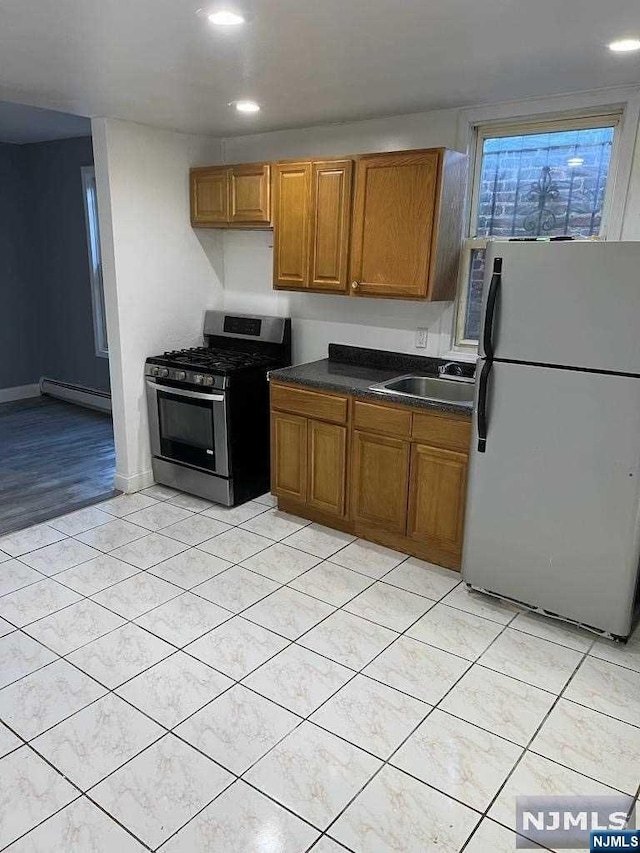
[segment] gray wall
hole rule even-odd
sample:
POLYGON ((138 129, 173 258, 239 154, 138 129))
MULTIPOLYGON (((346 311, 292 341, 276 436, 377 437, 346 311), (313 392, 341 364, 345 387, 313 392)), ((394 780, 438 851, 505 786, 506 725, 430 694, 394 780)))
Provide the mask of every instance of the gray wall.
POLYGON ((3 309, 0 315, 0 389, 36 382, 42 375, 103 390, 109 390, 109 367, 107 359, 96 356, 93 329, 92 307, 80 167, 93 164, 92 142, 90 136, 44 143, 0 146, 0 263, 3 309), (17 357, 6 358, 6 353, 17 346, 17 357), (11 310, 3 310, 7 302, 11 310))

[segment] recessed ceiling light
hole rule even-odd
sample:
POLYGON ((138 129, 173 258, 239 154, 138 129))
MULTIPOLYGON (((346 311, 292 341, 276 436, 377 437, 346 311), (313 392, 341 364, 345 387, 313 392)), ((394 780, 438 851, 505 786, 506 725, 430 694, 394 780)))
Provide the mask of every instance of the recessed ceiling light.
POLYGON ((622 52, 622 53, 640 50, 640 39, 635 39, 629 38, 615 41, 609 44, 609 49, 614 52, 622 52))
POLYGON ((240 25, 245 22, 245 18, 241 15, 230 10, 219 10, 208 15, 208 19, 212 24, 223 27, 240 25))
POLYGON ((258 105, 255 101, 248 100, 240 100, 232 103, 236 110, 243 113, 255 113, 261 110, 259 103, 258 105))
POLYGON ((572 157, 567 161, 567 165, 571 167, 575 167, 580 166, 584 164, 584 158, 578 157, 572 157))

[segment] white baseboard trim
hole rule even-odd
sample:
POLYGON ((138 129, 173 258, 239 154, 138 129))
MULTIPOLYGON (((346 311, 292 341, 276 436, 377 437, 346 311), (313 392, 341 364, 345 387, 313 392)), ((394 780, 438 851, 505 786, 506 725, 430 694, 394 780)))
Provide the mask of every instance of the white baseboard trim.
POLYGON ((72 403, 107 413, 111 413, 111 396, 106 392, 48 378, 42 377, 39 385, 41 393, 72 403))
POLYGON ((131 493, 139 491, 150 486, 155 482, 152 470, 148 470, 143 472, 129 476, 125 476, 117 473, 114 478, 114 488, 125 493, 131 493))
POLYGON ((9 388, 0 389, 0 403, 11 402, 18 400, 40 396, 40 388, 38 383, 19 386, 9 388))

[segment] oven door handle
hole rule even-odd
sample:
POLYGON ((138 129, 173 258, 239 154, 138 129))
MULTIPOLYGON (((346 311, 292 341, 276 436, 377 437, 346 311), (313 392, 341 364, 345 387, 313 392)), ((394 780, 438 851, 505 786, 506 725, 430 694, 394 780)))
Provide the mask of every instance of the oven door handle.
POLYGON ((199 399, 214 402, 223 402, 225 398, 224 394, 211 394, 172 387, 147 380, 147 385, 155 391, 161 391, 193 399, 199 399))

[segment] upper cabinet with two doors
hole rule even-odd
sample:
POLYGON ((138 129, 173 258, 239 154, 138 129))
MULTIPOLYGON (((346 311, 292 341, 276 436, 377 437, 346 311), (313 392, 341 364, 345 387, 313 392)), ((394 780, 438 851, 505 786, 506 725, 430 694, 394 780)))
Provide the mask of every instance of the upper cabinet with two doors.
POLYGON ((270 164, 259 163, 233 166, 200 167, 190 170, 191 223, 195 227, 241 227, 268 228, 271 224, 271 173, 270 164))
MULTIPOLYGON (((273 284, 276 289, 349 294, 353 296, 439 301, 454 299, 461 242, 466 165, 466 156, 441 148, 356 156, 351 158, 276 162, 272 166, 272 223, 274 231, 274 255, 273 284)), ((192 220, 194 225, 249 224, 249 220, 228 219, 233 210, 232 192, 197 184, 199 170, 192 170, 192 220), (218 210, 223 199, 228 199, 225 215, 218 210), (202 215, 221 217, 203 223, 202 215), (198 187, 200 196, 194 203, 194 193, 198 187)), ((226 167, 229 173, 248 167, 226 167)))

